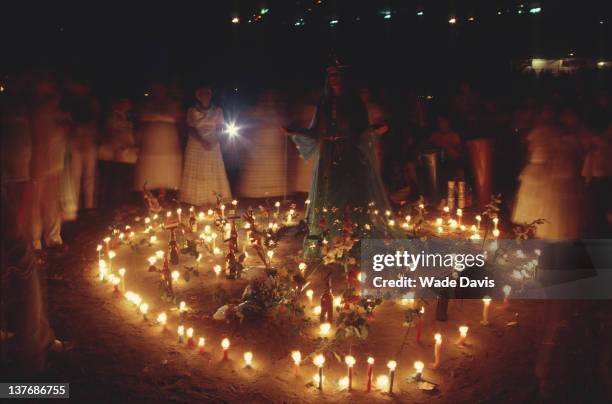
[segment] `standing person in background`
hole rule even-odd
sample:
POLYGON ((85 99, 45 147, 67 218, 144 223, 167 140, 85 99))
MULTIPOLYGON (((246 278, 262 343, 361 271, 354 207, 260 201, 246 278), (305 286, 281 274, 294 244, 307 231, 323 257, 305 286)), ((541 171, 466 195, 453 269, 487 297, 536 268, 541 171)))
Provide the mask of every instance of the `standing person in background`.
MULTIPOLYGON (((94 207, 94 199, 97 157, 97 146, 99 134, 98 128, 100 116, 100 107, 98 99, 92 95, 90 84, 83 80, 68 80, 66 87, 67 92, 65 104, 72 117, 72 126, 69 138, 70 156, 70 169, 76 202, 76 208, 82 207, 87 211, 92 211, 94 207), (83 202, 81 205, 81 189, 83 196, 83 202)), ((66 212, 65 220, 75 220, 78 212, 66 212)))
POLYGON ((125 189, 130 189, 134 180, 134 167, 138 157, 138 151, 134 135, 134 125, 132 113, 132 102, 126 98, 122 98, 113 101, 105 124, 105 135, 98 150, 100 181, 99 194, 104 206, 116 207, 127 201, 125 189))
POLYGON ((163 201, 167 190, 178 191, 181 182, 182 158, 178 128, 178 124, 182 118, 180 104, 168 95, 166 86, 161 83, 153 83, 138 113, 139 125, 136 135, 140 152, 136 165, 134 186, 137 191, 143 191, 145 187, 149 190, 159 190, 160 201, 163 201))
POLYGON ((61 99, 55 83, 47 78, 36 80, 34 87, 34 93, 29 115, 29 122, 32 146, 31 173, 30 189, 31 193, 31 213, 30 240, 35 250, 41 250, 43 240, 47 248, 61 246, 63 242, 60 234, 62 218, 62 214, 60 206, 60 178, 64 169, 67 137, 70 126, 70 115, 61 109, 60 104, 61 99))
POLYGON ((436 129, 432 134, 429 139, 431 145, 442 150, 443 154, 443 165, 442 167, 444 184, 448 181, 464 180, 462 141, 460 136, 451 126, 450 120, 447 116, 440 114, 437 119, 438 124, 436 129))
POLYGON ((180 198, 182 202, 198 206, 207 204, 211 205, 216 202, 215 193, 222 195, 224 199, 231 198, 231 192, 219 141, 219 136, 224 126, 223 110, 212 103, 213 92, 211 85, 200 85, 195 92, 195 97, 197 101, 187 112, 188 141, 185 153, 185 164, 182 179, 180 198))
MULTIPOLYGON (((372 90, 368 87, 360 88, 359 95, 366 109, 368 117, 369 125, 374 128, 376 128, 388 126, 389 122, 389 116, 382 103, 374 97, 372 90)), ((384 164, 385 159, 383 143, 381 139, 375 138, 373 139, 376 159, 376 167, 378 170, 380 175, 382 176, 384 171, 384 164)))

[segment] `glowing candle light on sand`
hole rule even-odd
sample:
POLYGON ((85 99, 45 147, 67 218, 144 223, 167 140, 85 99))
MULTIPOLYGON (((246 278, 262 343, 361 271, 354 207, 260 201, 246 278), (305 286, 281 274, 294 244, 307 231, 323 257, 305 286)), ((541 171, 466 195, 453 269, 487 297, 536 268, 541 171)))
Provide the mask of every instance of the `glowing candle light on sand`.
POLYGON ((183 325, 179 325, 177 329, 178 338, 178 342, 181 343, 183 342, 184 338, 184 336, 185 330, 183 325))
POLYGON ((164 331, 166 330, 167 316, 165 312, 163 312, 159 314, 157 318, 157 322, 162 325, 162 330, 164 331))
POLYGON ((503 290, 504 296, 503 304, 502 306, 503 308, 507 308, 509 304, 509 296, 511 292, 511 288, 512 289, 510 285, 505 285, 502 290, 503 290))
POLYGON ((310 304, 312 304, 314 292, 312 289, 308 289, 306 292, 306 295, 308 299, 310 304))
POLYGON ((414 378, 416 379, 414 380, 420 381, 422 378, 422 374, 424 367, 424 363, 420 361, 415 361, 414 363, 414 367, 416 372, 414 378))
POLYGON ((436 369, 439 365, 440 361, 440 353, 442 341, 442 337, 441 334, 437 333, 434 337, 435 342, 434 351, 434 362, 432 366, 432 368, 436 369))
POLYGON ((198 344, 198 351, 201 355, 202 354, 205 352, 205 338, 203 337, 199 337, 198 344))
POLYGON ((319 328, 319 332, 321 336, 327 336, 329 333, 331 328, 331 324, 329 323, 322 323, 319 328))
POLYGON ((143 317, 143 321, 147 321, 147 316, 149 305, 146 303, 142 303, 139 308, 140 311, 143 317))
POLYGON ((224 338, 221 343, 221 344, 223 351, 223 358, 224 360, 228 360, 229 356, 228 357, 229 353, 230 342, 228 338, 224 338))
POLYGON ((382 391, 386 389, 389 385, 389 379, 387 375, 379 375, 376 380, 376 385, 378 389, 382 391))
POLYGON ((322 391, 323 383, 323 366, 325 362, 325 357, 321 354, 317 354, 313 359, 313 361, 314 365, 318 367, 318 389, 322 391))
POLYGON ((220 265, 215 265, 213 269, 215 273, 217 282, 219 280, 219 276, 222 270, 222 269, 220 265))
POLYGON ((487 296, 486 296, 482 299, 483 303, 483 311, 481 324, 486 325, 490 324, 489 323, 488 319, 490 302, 491 302, 491 298, 487 296))
POLYGON ((298 376, 299 372, 299 368, 301 361, 302 357, 301 356, 301 352, 299 351, 292 351, 291 356, 295 366, 295 376, 298 376))
POLYGON ((348 387, 347 385, 348 390, 352 390, 353 372, 353 366, 355 365, 356 361, 354 357, 348 354, 345 358, 345 362, 347 366, 348 374, 348 387))
POLYGON ((371 391, 372 382, 373 374, 373 367, 374 361, 375 361, 373 357, 368 357, 367 361, 368 365, 367 370, 367 386, 366 391, 369 392, 371 391))
POLYGON ((393 394, 393 387, 395 375, 395 370, 397 365, 396 361, 390 360, 387 364, 387 366, 389 370, 389 391, 388 389, 389 394, 393 394))
POLYGON ((191 348, 194 344, 193 336, 194 332, 193 327, 192 329, 191 327, 186 330, 187 340, 187 345, 191 348))
POLYGON ((460 338, 459 339, 458 344, 462 345, 465 344, 466 339, 469 327, 464 325, 459 327, 460 338))
POLYGON ((245 352, 243 356, 245 363, 245 367, 247 368, 251 368, 253 356, 252 352, 248 351, 250 352, 245 352))

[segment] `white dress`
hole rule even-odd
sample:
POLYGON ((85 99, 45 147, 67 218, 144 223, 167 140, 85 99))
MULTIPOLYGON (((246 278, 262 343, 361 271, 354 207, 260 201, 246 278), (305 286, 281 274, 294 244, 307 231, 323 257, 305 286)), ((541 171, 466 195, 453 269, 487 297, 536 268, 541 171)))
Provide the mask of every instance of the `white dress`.
POLYGON ((145 181, 147 190, 160 189, 177 190, 181 182, 182 158, 178 129, 176 124, 179 113, 179 105, 170 99, 159 102, 152 102, 145 104, 141 112, 139 133, 140 149, 135 171, 135 189, 142 192, 145 181))
POLYGON ((220 194, 224 200, 231 199, 231 191, 217 135, 219 128, 223 127, 224 120, 222 108, 212 107, 207 110, 197 106, 189 109, 187 115, 187 124, 192 130, 188 140, 185 155, 185 164, 183 172, 180 198, 182 202, 197 206, 214 204, 216 200, 215 193, 220 194))
POLYGON ((520 176, 520 186, 513 215, 513 221, 517 223, 529 223, 538 219, 545 219, 546 223, 538 226, 536 236, 541 239, 560 240, 570 240, 579 238, 582 234, 581 226, 583 215, 583 189, 579 174, 581 158, 578 137, 569 135, 559 135, 552 127, 544 126, 537 126, 527 137, 529 144, 529 162, 520 176))
POLYGON ((282 129, 283 117, 281 108, 274 96, 270 95, 262 100, 250 113, 247 137, 247 144, 241 156, 241 163, 237 191, 240 197, 253 198, 282 196, 287 194, 287 171, 286 150, 288 150, 286 143, 289 139, 284 134, 282 129))

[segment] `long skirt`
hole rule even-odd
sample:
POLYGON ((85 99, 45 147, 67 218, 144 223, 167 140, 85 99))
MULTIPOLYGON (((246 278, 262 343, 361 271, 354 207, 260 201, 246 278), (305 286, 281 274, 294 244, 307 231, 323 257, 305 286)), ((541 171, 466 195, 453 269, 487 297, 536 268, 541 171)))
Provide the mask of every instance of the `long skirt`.
POLYGON ((176 125, 163 123, 148 123, 142 128, 140 136, 141 140, 141 152, 136 164, 134 186, 137 191, 142 191, 146 182, 146 189, 162 189, 175 190, 179 189, 181 182, 182 156, 178 132, 176 125))
POLYGON ((220 194, 224 200, 231 199, 231 191, 219 143, 214 144, 209 151, 196 139, 191 136, 188 141, 185 156, 185 165, 183 173, 180 197, 181 201, 195 206, 208 205, 213 205, 216 201, 215 194, 220 194))

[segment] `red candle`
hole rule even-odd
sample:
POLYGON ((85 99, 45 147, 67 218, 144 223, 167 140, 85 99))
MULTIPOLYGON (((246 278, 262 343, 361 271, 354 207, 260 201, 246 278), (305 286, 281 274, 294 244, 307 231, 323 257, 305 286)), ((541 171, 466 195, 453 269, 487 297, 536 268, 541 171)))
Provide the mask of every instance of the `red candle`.
POLYGON ((373 368, 374 358, 370 357, 367 360, 368 364, 367 375, 367 387, 366 391, 369 392, 371 391, 372 380, 373 374, 373 368))
POLYGON ((194 345, 193 332, 193 328, 188 328, 187 331, 187 346, 189 347, 193 347, 194 345))
POLYGON ((205 341, 204 337, 200 337, 198 342, 199 352, 201 354, 202 354, 206 351, 204 349, 205 341))
POLYGON ((224 360, 228 360, 228 351, 230 344, 230 342, 228 338, 224 338, 221 343, 223 350, 223 358, 224 360))
POLYGON ((345 357, 345 363, 347 364, 348 370, 348 390, 352 390, 353 369, 353 367, 356 361, 354 357, 350 355, 349 355, 345 357))

